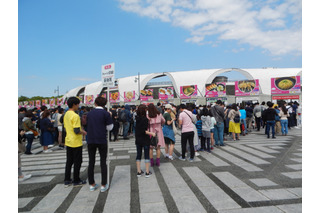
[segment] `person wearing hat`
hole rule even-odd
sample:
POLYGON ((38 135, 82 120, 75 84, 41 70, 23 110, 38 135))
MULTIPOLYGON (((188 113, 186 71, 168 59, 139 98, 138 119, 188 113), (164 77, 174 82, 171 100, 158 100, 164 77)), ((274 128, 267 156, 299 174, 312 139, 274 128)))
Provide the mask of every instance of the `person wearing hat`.
POLYGON ((172 154, 173 154, 174 147, 175 143, 175 137, 173 129, 173 126, 176 119, 174 114, 172 113, 173 111, 172 107, 170 104, 166 104, 165 107, 165 111, 163 115, 164 119, 165 119, 165 123, 163 127, 163 132, 165 143, 165 157, 171 159, 169 160, 173 160, 172 154))

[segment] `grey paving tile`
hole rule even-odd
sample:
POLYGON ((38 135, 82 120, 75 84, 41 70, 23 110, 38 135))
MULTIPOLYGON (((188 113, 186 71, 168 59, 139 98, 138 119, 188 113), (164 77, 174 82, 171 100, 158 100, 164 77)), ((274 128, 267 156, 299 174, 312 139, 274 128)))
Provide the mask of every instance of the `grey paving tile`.
POLYGON ((252 182, 259 187, 272 186, 274 186, 279 185, 275 183, 266 178, 257 178, 255 179, 248 179, 252 182))
POLYGON ((230 152, 231 152, 231 153, 239 156, 249 161, 250 161, 255 164, 270 164, 270 162, 263 160, 260 158, 254 156, 250 154, 246 153, 242 151, 231 147, 232 146, 228 146, 222 149, 230 152))
POLYGON ((299 198, 298 196, 285 189, 269 189, 265 190, 260 190, 258 191, 267 197, 272 200, 279 200, 290 199, 294 199, 299 198))
POLYGON ((296 171, 298 172, 290 172, 280 173, 283 175, 288 177, 292 179, 302 179, 302 172, 300 171, 296 171))
POLYGON ((24 184, 39 183, 44 183, 49 182, 56 176, 39 176, 41 177, 34 176, 27 180, 22 182, 19 182, 19 184, 24 184))
POLYGON ((286 213, 302 213, 302 204, 288 204, 286 205, 279 205, 275 207, 277 207, 286 213))
POLYGON ((285 166, 294 170, 302 170, 302 164, 293 164, 289 165, 285 165, 285 166))
POLYGON ((200 154, 202 155, 201 156, 211 163, 215 166, 217 167, 226 166, 230 166, 230 164, 229 164, 223 160, 211 154, 204 152, 200 154))
POLYGON ((29 204, 34 198, 35 197, 30 197, 26 198, 19 198, 18 201, 18 208, 23 208, 29 204))
POLYGON ((237 209, 225 210, 219 211, 219 213, 284 213, 280 209, 274 206, 270 206, 266 207, 262 207, 248 208, 237 209))

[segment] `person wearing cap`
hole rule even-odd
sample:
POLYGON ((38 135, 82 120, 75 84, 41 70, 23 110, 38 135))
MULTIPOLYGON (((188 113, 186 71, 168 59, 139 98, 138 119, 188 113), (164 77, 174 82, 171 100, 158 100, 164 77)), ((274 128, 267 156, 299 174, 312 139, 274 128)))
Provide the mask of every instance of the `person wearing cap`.
POLYGON ((174 147, 175 143, 175 137, 173 129, 173 126, 176 119, 174 114, 172 112, 172 107, 170 104, 166 104, 165 107, 165 111, 163 115, 164 119, 165 119, 165 123, 163 127, 163 132, 165 143, 165 157, 171 159, 169 160, 173 160, 172 154, 173 154, 174 147))

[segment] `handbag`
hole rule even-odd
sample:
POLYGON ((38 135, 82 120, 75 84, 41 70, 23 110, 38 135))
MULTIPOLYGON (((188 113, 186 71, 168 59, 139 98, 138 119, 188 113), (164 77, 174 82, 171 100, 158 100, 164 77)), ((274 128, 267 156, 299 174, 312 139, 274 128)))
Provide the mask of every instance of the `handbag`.
POLYGON ((40 134, 36 131, 31 129, 24 123, 25 127, 30 131, 33 132, 34 136, 38 136, 40 134))
POLYGON ((174 135, 178 134, 177 133, 177 129, 175 123, 176 122, 172 122, 172 124, 174 135))
POLYGON ((151 138, 150 145, 156 147, 157 147, 158 142, 158 138, 157 133, 155 136, 151 136, 151 138))

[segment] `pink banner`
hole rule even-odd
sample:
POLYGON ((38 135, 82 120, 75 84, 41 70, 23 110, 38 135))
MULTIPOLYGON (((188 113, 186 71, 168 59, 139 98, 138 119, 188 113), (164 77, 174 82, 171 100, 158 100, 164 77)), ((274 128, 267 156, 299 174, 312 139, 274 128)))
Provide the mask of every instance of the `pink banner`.
POLYGON ((58 98, 57 101, 58 106, 61 106, 63 102, 63 98, 58 98))
POLYGON ((115 103, 120 102, 120 97, 119 92, 109 92, 109 99, 110 103, 115 103))
POLYGON ((153 100, 153 89, 144 89, 146 90, 141 90, 140 93, 140 100, 142 101, 146 101, 153 100))
POLYGON ((34 101, 29 101, 29 105, 30 107, 34 107, 34 101))
POLYGON ((41 107, 41 101, 40 100, 36 100, 36 107, 41 107))
POLYGON ((248 96, 259 95, 259 81, 257 78, 256 80, 252 80, 236 81, 235 84, 235 96, 248 96))
POLYGON ((301 93, 301 81, 300 76, 293 76, 289 77, 273 78, 271 78, 271 94, 290 94, 301 93))
POLYGON ((207 84, 206 85, 206 97, 225 97, 226 95, 226 83, 224 82, 215 82, 217 83, 207 84))
POLYGON ((50 99, 49 104, 51 107, 54 106, 55 106, 55 99, 50 99))
POLYGON ((85 104, 90 104, 90 105, 94 104, 94 95, 88 95, 86 96, 85 97, 85 104))
POLYGON ((174 99, 174 88, 172 87, 169 87, 165 88, 160 88, 159 91, 159 100, 163 100, 174 99))
POLYGON ((180 89, 180 99, 188 99, 193 98, 197 96, 197 85, 192 85, 188 86, 181 86, 180 89))
POLYGON ((42 105, 47 105, 48 103, 48 99, 42 99, 42 105))
POLYGON ((124 92, 124 102, 130 102, 135 101, 135 91, 127 91, 129 92, 124 92))

